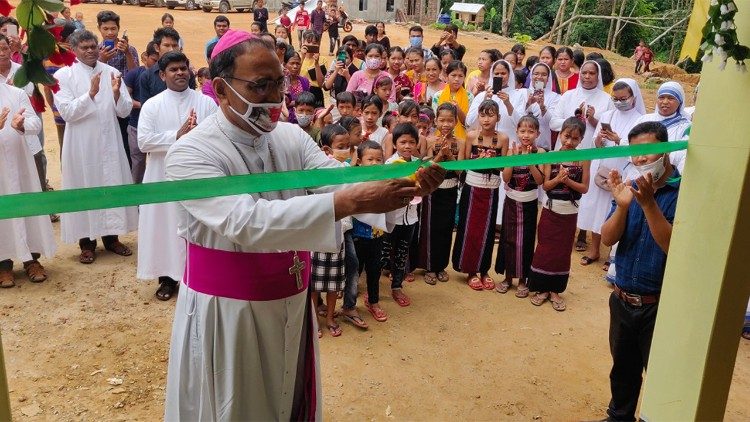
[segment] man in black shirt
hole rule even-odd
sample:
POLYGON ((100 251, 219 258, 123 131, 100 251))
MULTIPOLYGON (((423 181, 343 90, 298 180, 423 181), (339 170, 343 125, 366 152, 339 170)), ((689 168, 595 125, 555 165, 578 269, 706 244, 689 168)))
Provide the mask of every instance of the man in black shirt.
POLYGON ((443 34, 441 36, 440 41, 432 46, 431 50, 434 56, 439 57, 441 50, 449 49, 453 51, 457 60, 462 60, 466 50, 465 46, 457 42, 458 28, 455 24, 449 24, 445 26, 443 34))

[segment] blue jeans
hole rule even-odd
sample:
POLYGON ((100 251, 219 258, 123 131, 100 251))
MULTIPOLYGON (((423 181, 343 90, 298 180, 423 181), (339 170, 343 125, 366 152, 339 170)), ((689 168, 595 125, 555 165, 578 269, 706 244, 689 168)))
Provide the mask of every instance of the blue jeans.
POLYGON ((358 292, 359 266, 359 262, 355 247, 353 236, 353 230, 349 230, 344 233, 345 265, 345 277, 344 298, 343 309, 355 309, 358 292))

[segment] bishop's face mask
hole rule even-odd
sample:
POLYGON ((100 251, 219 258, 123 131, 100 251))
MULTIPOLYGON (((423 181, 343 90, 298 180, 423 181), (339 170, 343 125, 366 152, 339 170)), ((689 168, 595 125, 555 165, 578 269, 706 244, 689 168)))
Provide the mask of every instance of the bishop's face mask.
POLYGON ((281 114, 282 106, 282 102, 274 103, 253 103, 249 101, 236 91, 226 79, 223 79, 225 83, 239 99, 247 105, 247 110, 243 113, 238 112, 234 107, 230 106, 230 110, 247 123, 252 128, 261 134, 268 133, 274 130, 277 125, 281 114))

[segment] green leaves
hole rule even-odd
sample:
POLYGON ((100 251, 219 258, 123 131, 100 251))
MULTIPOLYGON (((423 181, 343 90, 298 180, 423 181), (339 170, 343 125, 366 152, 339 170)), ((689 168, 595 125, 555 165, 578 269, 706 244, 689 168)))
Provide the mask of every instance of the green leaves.
POLYGON ((16 71, 13 77, 13 82, 16 87, 20 88, 24 88, 30 81, 27 74, 27 67, 28 66, 24 65, 16 71))
POLYGON ((31 29, 32 27, 42 25, 45 21, 45 12, 36 4, 31 0, 22 0, 17 7, 16 12, 17 19, 19 22, 20 26, 27 30, 31 29))
POLYGON ((58 12, 62 11, 65 6, 61 0, 33 0, 33 4, 34 3, 43 9, 49 12, 58 12))
POLYGON ((28 41, 28 52, 31 58, 44 59, 53 53, 56 47, 56 41, 53 35, 48 31, 42 27, 35 27, 29 32, 28 41))

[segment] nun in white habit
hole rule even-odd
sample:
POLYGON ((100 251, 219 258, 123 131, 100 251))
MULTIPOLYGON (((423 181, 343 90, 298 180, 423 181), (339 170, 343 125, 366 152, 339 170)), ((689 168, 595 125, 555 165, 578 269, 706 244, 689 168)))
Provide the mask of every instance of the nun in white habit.
POLYGON ((561 96, 552 90, 552 83, 550 78, 551 70, 546 64, 540 62, 532 66, 530 74, 531 79, 531 83, 528 89, 528 98, 526 104, 526 113, 535 116, 539 122, 539 126, 540 134, 536 142, 537 146, 543 148, 549 152, 552 147, 552 132, 550 124, 554 111, 557 106, 561 96))

